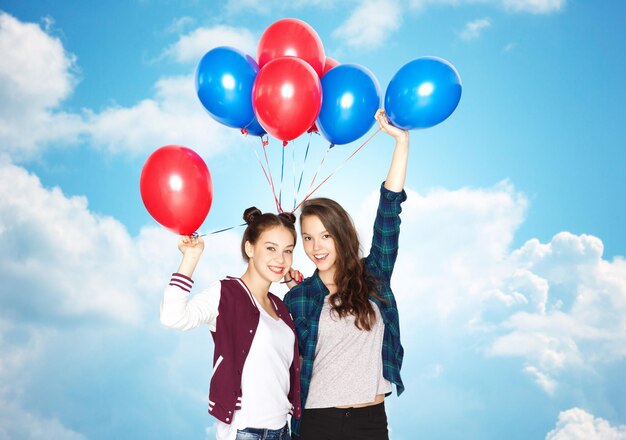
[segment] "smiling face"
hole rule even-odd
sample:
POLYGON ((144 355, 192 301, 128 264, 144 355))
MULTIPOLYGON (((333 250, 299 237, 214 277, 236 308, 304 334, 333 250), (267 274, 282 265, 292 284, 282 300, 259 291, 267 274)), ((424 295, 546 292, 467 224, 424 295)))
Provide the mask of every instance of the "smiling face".
POLYGON ((320 273, 330 272, 334 273, 337 256, 334 239, 326 229, 319 217, 314 215, 310 215, 301 218, 301 226, 303 245, 306 254, 315 264, 320 273))
POLYGON ((295 243, 293 233, 286 228, 281 226, 277 226, 269 228, 262 232, 254 245, 249 241, 245 241, 245 252, 249 259, 249 267, 257 275, 269 282, 277 282, 281 280, 290 268, 292 263, 292 256, 295 243))

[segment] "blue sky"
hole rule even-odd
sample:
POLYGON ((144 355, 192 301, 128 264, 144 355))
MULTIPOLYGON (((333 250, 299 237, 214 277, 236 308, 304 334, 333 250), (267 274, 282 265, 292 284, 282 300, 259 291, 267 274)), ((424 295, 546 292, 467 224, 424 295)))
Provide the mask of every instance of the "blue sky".
MULTIPOLYGON (((253 55, 263 30, 279 18, 294 17, 308 21, 320 35, 327 54, 342 63, 359 63, 374 72, 383 92, 395 72, 408 61, 427 54, 442 57, 457 67, 463 82, 463 96, 454 114, 439 126, 411 133, 411 149, 400 253, 393 281, 399 304, 406 357, 402 372, 408 391, 387 400, 392 439, 583 439, 626 439, 626 229, 626 149, 623 104, 626 100, 626 4, 620 1, 512 0, 254 1, 202 2, 198 1, 62 2, 3 0, 0 7, 0 275, 0 438, 108 439, 113 438, 213 438, 213 421, 206 412, 212 343, 204 328, 183 334, 161 328, 157 317, 162 288, 179 260, 175 236, 157 225, 145 210, 139 194, 139 174, 148 155, 161 145, 178 144, 193 148, 204 158, 213 176, 215 201, 201 232, 237 225, 244 209, 253 205, 272 211, 272 197, 255 156, 259 143, 211 120, 194 95, 194 70, 204 52, 228 44, 253 55)), ((379 134, 317 192, 336 199, 351 212, 367 248, 379 184, 384 179, 392 147, 389 139, 379 134)), ((237 252, 241 231, 237 229, 210 237, 195 283, 199 287, 227 274, 240 275, 243 265, 237 252)), ((314 134, 308 161, 302 161, 308 135, 288 145, 283 198, 293 201, 293 178, 304 167, 305 182, 312 178, 328 144, 314 134)), ((358 145, 359 141, 332 149, 320 174, 331 174, 358 145)), ((282 146, 273 139, 267 149, 274 177, 280 174, 282 146)), ((295 262, 308 274, 312 267, 300 251, 295 262)))

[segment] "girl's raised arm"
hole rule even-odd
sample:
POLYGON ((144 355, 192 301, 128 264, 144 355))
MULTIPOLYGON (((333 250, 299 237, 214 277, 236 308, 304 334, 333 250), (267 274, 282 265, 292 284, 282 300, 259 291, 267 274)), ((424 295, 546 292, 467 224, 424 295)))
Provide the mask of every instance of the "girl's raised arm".
POLYGON ((381 130, 394 138, 396 142, 387 178, 384 184, 385 188, 396 193, 402 191, 406 178, 409 144, 409 132, 391 125, 383 109, 379 109, 375 116, 381 130))

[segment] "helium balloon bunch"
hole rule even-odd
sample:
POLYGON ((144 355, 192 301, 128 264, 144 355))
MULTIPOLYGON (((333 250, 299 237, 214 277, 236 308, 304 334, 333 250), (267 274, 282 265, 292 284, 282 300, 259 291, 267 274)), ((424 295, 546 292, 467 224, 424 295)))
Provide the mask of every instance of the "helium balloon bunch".
MULTIPOLYGON (((319 131, 334 145, 347 144, 363 136, 374 125, 374 116, 381 103, 380 86, 374 74, 365 67, 355 64, 341 64, 326 55, 320 37, 312 27, 302 20, 288 18, 276 21, 266 29, 259 40, 256 59, 232 47, 217 47, 206 53, 199 63, 196 73, 196 89, 200 102, 213 118, 224 125, 242 130, 252 135, 262 136, 267 133, 285 143, 307 132, 319 131)), ((390 120, 395 125, 404 129, 427 128, 445 120, 456 109, 461 93, 461 82, 455 68, 446 61, 435 57, 423 57, 412 61, 401 68, 392 79, 386 92, 384 106, 390 120)))
MULTIPOLYGON (((264 31, 258 43, 256 59, 233 47, 221 46, 208 51, 199 62, 195 79, 198 98, 210 116, 220 123, 254 136, 270 135, 283 141, 283 146, 307 132, 320 132, 330 143, 329 147, 350 143, 362 137, 373 125, 375 112, 382 106, 379 82, 371 71, 357 64, 342 64, 326 55, 320 37, 312 27, 302 20, 288 18, 276 21, 264 31)), ((144 205, 157 222, 174 232, 185 235, 193 234, 207 216, 212 203, 213 191, 210 172, 200 157, 191 149, 176 145, 169 145, 156 150, 147 160, 141 175, 140 188, 144 205)), ((432 127, 448 118, 457 107, 461 94, 461 82, 457 71, 449 62, 436 57, 420 57, 406 64, 392 77, 385 94, 384 107, 391 124, 406 130, 432 127)), ((269 164, 266 176, 274 191, 269 164)), ((280 198, 274 194, 280 212, 280 198)))

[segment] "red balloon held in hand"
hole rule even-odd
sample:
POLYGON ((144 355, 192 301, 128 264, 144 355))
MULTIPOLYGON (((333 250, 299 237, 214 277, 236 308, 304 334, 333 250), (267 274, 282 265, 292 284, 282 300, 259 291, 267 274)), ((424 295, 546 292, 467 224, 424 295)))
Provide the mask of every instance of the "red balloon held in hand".
POLYGON ((252 92, 252 101, 255 114, 259 122, 268 133, 278 139, 285 141, 293 140, 311 128, 320 111, 322 96, 321 84, 317 74, 310 65, 298 58, 290 57, 283 57, 272 60, 263 67, 257 75, 252 92))
POLYGON ((316 71, 318 76, 322 76, 325 61, 325 57, 323 45, 319 36, 311 26, 302 20, 289 18, 276 21, 265 30, 260 39, 257 50, 258 65, 262 68, 269 62, 274 59, 281 57, 294 57, 302 59, 310 65, 316 71))
POLYGON ((213 189, 211 176, 207 166, 200 156, 191 149, 176 145, 168 145, 158 149, 151 154, 144 165, 140 179, 140 191, 143 202, 147 210, 156 221, 171 231, 181 235, 190 235, 197 231, 206 218, 211 207, 213 196, 213 189))

